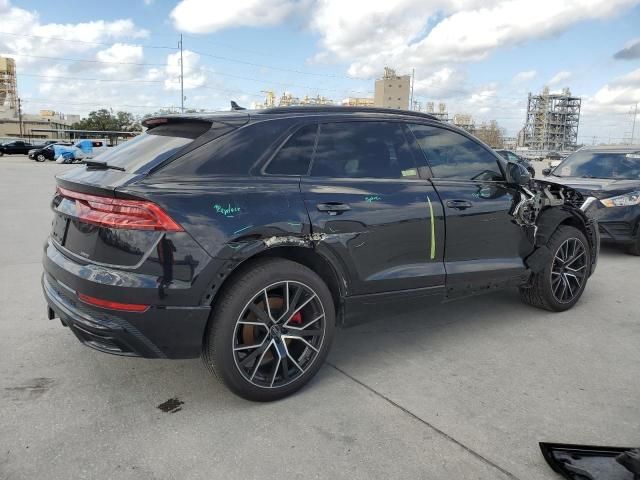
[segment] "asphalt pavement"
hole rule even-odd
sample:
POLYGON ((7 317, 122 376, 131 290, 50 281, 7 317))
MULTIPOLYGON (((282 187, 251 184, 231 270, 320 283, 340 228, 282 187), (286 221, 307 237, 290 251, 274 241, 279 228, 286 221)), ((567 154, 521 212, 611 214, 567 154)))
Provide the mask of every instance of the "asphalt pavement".
POLYGON ((84 347, 58 320, 47 321, 40 286, 42 245, 51 225, 49 202, 55 188, 54 175, 71 166, 32 162, 25 156, 0 156, 0 442, 0 479, 250 479, 254 478, 437 479, 558 479, 540 456, 539 441, 629 446, 640 446, 640 328, 638 291, 640 259, 611 248, 603 248, 599 265, 577 307, 559 315, 522 305, 514 289, 386 318, 338 332, 329 360, 309 385, 292 397, 270 404, 250 403, 231 394, 197 361, 150 360, 109 356, 84 347))

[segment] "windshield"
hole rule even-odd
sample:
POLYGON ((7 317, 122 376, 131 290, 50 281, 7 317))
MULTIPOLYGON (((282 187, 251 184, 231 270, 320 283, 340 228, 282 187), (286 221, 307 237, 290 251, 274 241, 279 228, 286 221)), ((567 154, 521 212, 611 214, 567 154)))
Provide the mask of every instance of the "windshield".
POLYGON ((640 179, 640 152, 619 152, 615 153, 607 152, 581 151, 573 154, 568 157, 552 171, 553 176, 566 177, 600 178, 605 179, 640 179))

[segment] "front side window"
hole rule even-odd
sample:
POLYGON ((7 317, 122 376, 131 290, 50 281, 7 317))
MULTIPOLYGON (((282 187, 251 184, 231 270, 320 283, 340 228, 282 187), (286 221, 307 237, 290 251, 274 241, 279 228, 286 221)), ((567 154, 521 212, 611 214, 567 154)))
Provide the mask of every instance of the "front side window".
POLYGON ((442 128, 432 126, 412 124, 410 127, 433 172, 434 178, 446 178, 466 180, 498 181, 503 179, 497 160, 491 153, 478 143, 461 134, 442 128))
POLYGON ((265 173, 275 175, 306 175, 308 171, 315 144, 316 135, 318 126, 315 124, 303 127, 295 133, 279 151, 266 168, 265 173))
POLYGON ((345 122, 321 124, 311 175, 316 176, 358 178, 417 178, 417 173, 413 157, 401 124, 388 122, 345 122))

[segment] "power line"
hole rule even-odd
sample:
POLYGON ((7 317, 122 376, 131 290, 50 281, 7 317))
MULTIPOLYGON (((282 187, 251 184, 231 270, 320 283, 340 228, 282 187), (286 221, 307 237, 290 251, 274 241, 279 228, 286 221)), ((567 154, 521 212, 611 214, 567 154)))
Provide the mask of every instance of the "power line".
POLYGON ((74 62, 92 63, 103 64, 129 65, 144 66, 166 66, 166 63, 155 63, 133 62, 104 61, 92 59, 78 59, 62 57, 55 57, 35 55, 21 54, 12 53, 7 55, 31 58, 54 60, 74 62))
MULTIPOLYGON (((1 32, 0 30, 0 35, 5 35, 17 37, 35 38, 40 39, 46 40, 63 41, 69 42, 89 45, 104 46, 112 46, 120 42, 107 43, 101 42, 94 42, 72 39, 67 39, 59 37, 52 37, 36 35, 20 34, 8 32, 1 32)), ((177 48, 168 46, 154 45, 141 44, 139 45, 145 48, 154 49, 158 49, 177 50, 177 48)))

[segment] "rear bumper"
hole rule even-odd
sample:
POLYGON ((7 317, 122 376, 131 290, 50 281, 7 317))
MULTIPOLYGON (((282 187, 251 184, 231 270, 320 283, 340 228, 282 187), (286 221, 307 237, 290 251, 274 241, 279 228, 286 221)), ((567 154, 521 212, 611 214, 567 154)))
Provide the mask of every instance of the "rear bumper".
POLYGON ((143 313, 113 311, 90 306, 80 301, 73 290, 45 272, 42 278, 43 292, 48 305, 47 314, 49 319, 60 318, 63 324, 69 328, 83 344, 100 351, 111 354, 149 358, 195 358, 201 354, 203 337, 210 311, 210 307, 151 307, 143 313))

